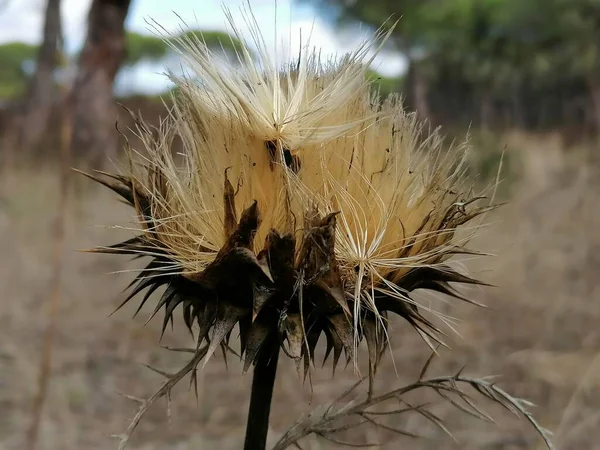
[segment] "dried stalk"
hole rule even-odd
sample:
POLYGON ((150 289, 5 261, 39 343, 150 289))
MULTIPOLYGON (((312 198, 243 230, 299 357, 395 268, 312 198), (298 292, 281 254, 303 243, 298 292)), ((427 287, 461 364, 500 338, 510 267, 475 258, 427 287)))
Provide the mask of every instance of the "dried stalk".
POLYGON ((141 420, 148 410, 156 400, 165 396, 170 403, 170 393, 174 386, 188 374, 192 372, 191 381, 194 385, 197 394, 196 371, 198 365, 207 353, 208 349, 207 345, 197 350, 187 349, 171 349, 169 350, 188 352, 194 353, 194 357, 181 369, 177 372, 171 374, 149 366, 150 369, 162 375, 167 379, 157 391, 152 396, 147 399, 141 399, 127 395, 125 397, 140 404, 137 412, 124 433, 120 435, 115 435, 119 440, 119 450, 125 449, 133 433, 141 420))
POLYGON ((279 340, 270 340, 261 350, 255 365, 251 393, 251 397, 248 414, 244 450, 264 450, 266 446, 269 424, 269 419, 272 400, 273 390, 275 382, 280 346, 279 340))
POLYGON ((38 391, 34 400, 31 422, 27 432, 27 446, 28 450, 34 450, 37 445, 44 404, 46 400, 51 373, 52 365, 53 347, 56 333, 61 293, 61 281, 64 264, 63 250, 65 245, 66 225, 68 214, 70 158, 71 159, 70 141, 71 129, 69 115, 69 107, 68 94, 65 95, 67 99, 63 112, 61 131, 59 203, 55 220, 53 238, 54 242, 53 265, 53 270, 50 289, 51 295, 47 298, 48 321, 44 335, 44 340, 38 382, 38 391))
POLYGON ((364 447, 380 445, 376 443, 351 443, 339 441, 334 435, 340 432, 365 425, 372 425, 400 435, 415 437, 420 437, 412 433, 383 424, 378 419, 385 417, 396 417, 405 413, 413 412, 421 415, 451 437, 451 433, 444 424, 443 419, 431 412, 426 405, 410 405, 403 397, 410 392, 425 388, 431 389, 443 399, 461 411, 482 420, 493 422, 493 419, 476 405, 471 395, 466 393, 462 386, 473 388, 486 399, 500 405, 512 413, 525 419, 541 437, 548 450, 555 450, 550 438, 550 432, 539 425, 527 408, 533 405, 529 402, 512 396, 500 388, 488 378, 474 378, 462 376, 462 369, 456 375, 423 379, 431 358, 429 359, 417 382, 387 392, 378 396, 365 396, 363 400, 356 399, 336 408, 343 398, 355 390, 361 383, 357 383, 330 404, 319 406, 291 426, 274 446, 272 450, 283 450, 294 446, 299 447, 299 441, 309 435, 314 434, 329 441, 342 445, 364 447), (399 401, 404 407, 386 411, 374 411, 370 409, 393 399, 399 401), (352 421, 349 425, 348 420, 352 421))

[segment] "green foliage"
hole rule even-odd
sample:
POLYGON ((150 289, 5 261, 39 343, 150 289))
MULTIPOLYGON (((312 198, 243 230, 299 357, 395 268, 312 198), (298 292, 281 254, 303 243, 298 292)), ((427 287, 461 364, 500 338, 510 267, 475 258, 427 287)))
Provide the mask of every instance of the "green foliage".
POLYGON ((168 45, 160 38, 154 36, 141 34, 133 32, 128 32, 126 36, 127 54, 126 64, 133 65, 143 60, 151 60, 155 61, 164 58, 168 52, 168 45))
MULTIPOLYGON (((212 31, 191 30, 174 36, 166 40, 157 36, 130 32, 126 33, 127 56, 124 65, 132 66, 143 61, 161 61, 173 51, 172 45, 177 45, 177 39, 198 39, 205 42, 207 46, 217 52, 224 51, 226 55, 233 55, 242 48, 242 43, 237 39, 224 32, 212 31)), ((4 100, 18 98, 26 92, 28 77, 24 70, 26 62, 35 60, 38 50, 38 46, 26 44, 21 42, 13 42, 0 45, 0 99, 4 100)), ((73 56, 76 60, 79 56, 79 52, 73 56)))
POLYGON ((381 75, 373 70, 368 70, 367 75, 368 79, 373 81, 372 87, 376 89, 381 97, 387 97, 389 94, 401 92, 403 84, 403 77, 386 77, 381 75))
POLYGON ((39 47, 20 42, 12 42, 0 45, 0 99, 10 99, 17 98, 25 92, 27 85, 28 77, 24 70, 25 62, 35 60, 38 48, 39 47))
MULTIPOLYGON (((476 120, 485 105, 517 117, 521 108, 524 122, 531 122, 544 115, 564 118, 570 104, 577 104, 579 109, 591 110, 591 99, 596 89, 596 98, 600 99, 600 0, 329 0, 322 2, 314 0, 296 0, 311 3, 324 12, 324 16, 340 27, 361 22, 376 29, 385 23, 390 24, 400 19, 389 42, 407 56, 410 64, 419 68, 420 81, 428 84, 429 100, 443 109, 462 105, 462 109, 469 107, 470 122, 476 120), (551 103, 555 110, 547 111, 551 103), (566 100, 555 101, 557 96, 566 100)), ((434 104, 433 115, 460 116, 463 111, 437 111, 434 104)), ((411 80, 407 79, 405 89, 411 91, 411 80)), ((600 103, 597 108, 600 115, 600 103)))
POLYGON ((35 59, 38 50, 37 46, 28 44, 21 42, 12 42, 0 45, 0 59, 2 62, 1 68, 11 67, 12 68, 16 67, 20 68, 25 61, 35 59))
MULTIPOLYGON (((158 62, 162 60, 174 51, 172 46, 177 44, 177 39, 197 39, 203 41, 211 49, 216 52, 223 51, 227 56, 231 56, 242 48, 242 43, 236 38, 224 32, 212 31, 191 30, 165 39, 152 35, 148 35, 132 32, 127 32, 126 37, 127 55, 125 65, 132 66, 144 61, 158 62)), ((24 70, 26 63, 35 61, 39 46, 18 42, 11 42, 0 45, 0 99, 5 100, 18 98, 24 94, 27 88, 28 75, 24 70)), ((79 52, 73 55, 73 59, 79 59, 79 52)))
POLYGON ((16 99, 20 97, 25 94, 27 86, 26 81, 6 81, 1 79, 2 74, 0 71, 0 100, 11 100, 16 99))
POLYGON ((600 0, 531 0, 527 2, 520 2, 512 0, 514 11, 513 33, 528 39, 530 53, 537 52, 542 61, 536 61, 544 74, 550 74, 553 69, 561 68, 572 74, 582 74, 600 70, 600 0))
POLYGON ((480 130, 471 134, 470 139, 470 143, 476 151, 471 154, 469 171, 470 169, 472 176, 477 177, 483 185, 488 185, 494 181, 500 171, 500 178, 504 180, 504 186, 509 185, 514 175, 514 163, 511 158, 512 153, 506 150, 506 145, 501 139, 499 135, 488 130, 480 130))
POLYGON ((237 39, 224 32, 216 31, 189 30, 166 39, 157 36, 128 32, 126 37, 127 41, 127 55, 126 64, 133 65, 143 61, 159 61, 165 58, 169 53, 173 51, 171 45, 177 46, 178 39, 189 40, 199 40, 203 42, 211 49, 215 51, 223 51, 227 54, 234 54, 242 48, 242 43, 237 39))

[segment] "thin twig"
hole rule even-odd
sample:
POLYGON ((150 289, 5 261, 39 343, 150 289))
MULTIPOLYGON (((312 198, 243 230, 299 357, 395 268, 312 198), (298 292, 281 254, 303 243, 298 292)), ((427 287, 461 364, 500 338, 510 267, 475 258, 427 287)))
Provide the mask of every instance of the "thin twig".
POLYGON ((138 410, 124 434, 115 436, 119 438, 119 450, 124 450, 139 423, 148 410, 155 401, 164 396, 168 397, 173 387, 189 373, 196 369, 201 360, 206 354, 208 350, 208 344, 194 352, 194 356, 184 367, 174 374, 169 374, 151 367, 150 368, 156 372, 168 378, 157 391, 152 396, 145 400, 141 400, 136 398, 131 398, 140 404, 138 410))
MULTIPOLYGON (((328 405, 321 405, 292 425, 274 446, 272 450, 283 450, 311 434, 342 444, 339 440, 332 438, 329 434, 353 428, 342 424, 345 419, 359 417, 367 420, 374 425, 395 433, 417 437, 411 433, 388 426, 377 421, 377 418, 387 416, 397 416, 404 413, 413 412, 419 414, 453 438, 442 419, 426 408, 428 404, 412 406, 402 398, 410 392, 424 388, 433 390, 457 409, 483 420, 492 421, 491 417, 479 409, 472 400, 471 395, 462 390, 462 386, 472 388, 485 398, 499 404, 512 413, 525 419, 541 437, 548 450, 554 450, 549 431, 541 427, 527 409, 531 404, 524 400, 513 397, 487 378, 470 378, 462 375, 462 370, 452 376, 423 379, 426 369, 425 367, 417 382, 387 392, 378 396, 367 395, 361 400, 354 400, 334 410, 333 406, 340 403, 341 397, 328 405), (369 409, 395 398, 405 403, 408 407, 382 412, 371 412, 369 409)), ((356 388, 357 384, 343 394, 343 398, 356 388)), ((364 444, 353 443, 353 446, 363 446, 364 444)), ((427 366, 432 362, 430 358, 425 365, 427 366)), ((364 425, 360 421, 357 426, 364 425)))
POLYGON ((68 93, 64 96, 67 100, 63 113, 61 130, 59 203, 55 220, 53 237, 54 245, 51 286, 50 290, 51 294, 47 299, 48 321, 45 331, 38 383, 38 390, 33 405, 31 422, 27 432, 27 446, 28 450, 34 450, 37 445, 43 409, 47 396, 52 366, 53 349, 60 307, 60 300, 62 288, 61 281, 64 264, 64 250, 66 234, 66 223, 68 215, 69 197, 69 171, 71 155, 70 147, 71 123, 69 118, 68 93))

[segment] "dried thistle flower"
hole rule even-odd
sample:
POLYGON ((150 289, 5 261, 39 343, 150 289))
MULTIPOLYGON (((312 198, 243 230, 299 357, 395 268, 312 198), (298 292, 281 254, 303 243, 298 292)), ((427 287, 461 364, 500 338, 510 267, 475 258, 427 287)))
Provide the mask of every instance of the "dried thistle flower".
MULTIPOLYGON (((325 360, 332 356, 334 370, 343 352, 347 361, 356 361, 357 347, 363 339, 367 345, 371 380, 388 343, 388 314, 401 315, 430 345, 441 342, 441 329, 422 313, 425 308, 411 298, 411 291, 426 289, 465 300, 450 284, 484 284, 448 266, 451 256, 474 253, 464 246, 478 226, 464 226, 494 207, 473 194, 466 183, 466 145, 445 150, 437 130, 427 134, 413 114, 406 113, 397 95, 381 100, 373 93, 365 72, 386 36, 382 32, 340 60, 322 63, 317 52, 304 47, 297 61, 283 67, 269 57, 256 23, 250 20, 251 34, 259 49, 257 59, 227 13, 237 38, 243 42, 238 67, 225 67, 201 40, 188 37, 173 44, 191 66, 194 76, 170 76, 180 90, 168 115, 156 130, 137 120, 137 133, 144 146, 139 151, 129 147, 130 170, 121 176, 102 172, 86 175, 110 188, 136 209, 141 230, 135 238, 94 251, 152 258, 137 277, 123 305, 146 290, 137 312, 161 285, 166 287, 151 316, 164 309, 163 332, 180 304, 186 326, 197 335, 198 352, 189 368, 194 378, 197 364, 205 363, 220 346, 227 350, 232 329, 239 324, 244 371, 256 364, 253 394, 263 386, 270 400, 272 381, 261 382, 261 377, 273 378, 280 348, 308 374, 320 339, 324 334, 327 348, 325 360), (172 155, 172 143, 177 137, 183 144, 183 157, 172 155), (468 236, 457 236, 463 228, 468 236)), ((263 448, 265 434, 245 448, 263 448)))

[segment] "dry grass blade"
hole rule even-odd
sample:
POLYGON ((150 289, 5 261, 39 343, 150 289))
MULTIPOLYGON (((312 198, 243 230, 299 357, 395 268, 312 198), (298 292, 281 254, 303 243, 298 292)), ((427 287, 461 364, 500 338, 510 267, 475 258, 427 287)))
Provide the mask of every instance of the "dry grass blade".
POLYGON ((459 410, 482 420, 492 421, 492 418, 475 405, 472 395, 466 392, 464 388, 472 388, 486 399, 500 405, 514 414, 525 419, 541 437, 548 450, 556 450, 550 439, 550 432, 539 425, 527 408, 532 403, 513 397, 487 378, 474 378, 463 376, 462 371, 450 376, 421 379, 431 362, 430 357, 421 373, 421 378, 417 382, 389 391, 377 396, 365 395, 336 408, 340 400, 356 389, 356 384, 331 404, 319 406, 291 426, 274 446, 272 450, 284 450, 309 435, 313 434, 342 445, 362 447, 375 444, 345 443, 329 435, 363 425, 367 422, 372 425, 400 435, 420 437, 412 433, 389 426, 380 422, 381 418, 390 417, 412 412, 419 414, 454 439, 441 418, 428 409, 428 404, 411 405, 403 399, 407 393, 425 388, 434 390, 443 399, 459 410), (406 404, 406 407, 387 411, 370 411, 370 409, 394 399, 406 404), (360 419, 350 425, 346 422, 351 419, 360 419))
POLYGON ((172 388, 188 374, 196 369, 201 360, 206 356, 208 349, 208 345, 196 350, 193 358, 181 369, 177 372, 173 374, 169 374, 147 366, 156 372, 168 378, 157 391, 152 396, 147 399, 143 400, 136 398, 128 397, 137 402, 141 403, 135 415, 124 434, 115 436, 119 438, 119 450, 124 450, 140 421, 154 402, 163 396, 167 397, 169 406, 170 400, 169 398, 172 388))

